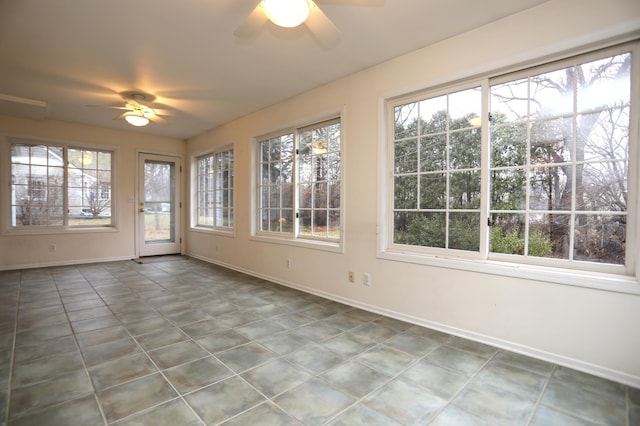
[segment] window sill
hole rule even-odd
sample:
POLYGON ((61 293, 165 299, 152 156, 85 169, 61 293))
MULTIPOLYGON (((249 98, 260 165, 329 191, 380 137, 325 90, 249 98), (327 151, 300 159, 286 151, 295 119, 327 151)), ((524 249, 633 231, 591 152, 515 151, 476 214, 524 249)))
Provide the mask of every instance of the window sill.
POLYGON ((119 232, 118 226, 105 226, 103 227, 73 227, 59 228, 45 227, 34 229, 28 229, 16 228, 6 229, 2 232, 4 236, 20 236, 43 235, 52 235, 56 234, 63 235, 84 234, 89 233, 114 233, 119 232))
POLYGON ((532 280, 616 292, 628 294, 640 295, 640 284, 637 278, 632 276, 565 269, 487 260, 457 259, 419 254, 387 249, 383 251, 379 251, 377 257, 384 260, 397 261, 453 269, 532 280))
POLYGON ((325 241, 299 238, 295 239, 291 237, 281 237, 269 235, 259 234, 250 237, 250 240, 259 242, 279 244, 316 250, 338 253, 344 253, 344 248, 341 242, 325 241))
POLYGON ((235 228, 226 229, 209 227, 199 226, 193 226, 189 227, 190 231, 202 233, 207 234, 211 234, 229 237, 235 237, 235 228))

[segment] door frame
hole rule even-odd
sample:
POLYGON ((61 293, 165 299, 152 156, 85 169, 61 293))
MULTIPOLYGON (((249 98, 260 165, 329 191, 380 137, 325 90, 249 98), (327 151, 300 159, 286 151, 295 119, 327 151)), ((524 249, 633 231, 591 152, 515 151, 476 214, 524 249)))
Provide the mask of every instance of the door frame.
MULTIPOLYGON (((136 151, 135 203, 134 208, 135 219, 134 238, 135 254, 138 259, 141 255, 144 239, 143 233, 144 229, 142 221, 144 217, 139 210, 141 205, 144 201, 144 193, 140 193, 144 178, 144 159, 156 159, 160 161, 174 162, 176 166, 174 184, 175 213, 174 234, 175 240, 178 247, 178 253, 183 255, 183 244, 182 239, 183 223, 184 217, 182 208, 183 202, 183 191, 182 170, 183 156, 179 154, 147 151, 136 151)), ((158 253, 160 255, 166 253, 158 253)))

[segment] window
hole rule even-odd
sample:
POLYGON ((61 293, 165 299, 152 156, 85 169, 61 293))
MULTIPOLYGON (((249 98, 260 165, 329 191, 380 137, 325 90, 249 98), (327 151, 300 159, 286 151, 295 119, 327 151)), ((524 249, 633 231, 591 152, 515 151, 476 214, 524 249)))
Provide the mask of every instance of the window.
POLYGON ((12 141, 11 146, 11 228, 56 227, 111 226, 113 153, 109 151, 49 145, 30 141, 12 141))
POLYGON ((334 242, 339 242, 341 238, 341 142, 339 118, 263 139, 259 141, 258 226, 259 232, 288 238, 313 239, 334 242))
POLYGON ((226 230, 232 229, 234 225, 233 216, 233 172, 234 158, 232 149, 225 150, 197 157, 197 174, 196 178, 197 186, 196 201, 197 205, 195 222, 196 226, 215 228, 226 230))
POLYGON ((427 93, 416 97, 400 99, 389 103, 392 130, 389 165, 393 172, 388 242, 390 250, 453 258, 462 257, 634 275, 635 244, 626 244, 635 239, 633 221, 638 212, 636 194, 638 184, 635 171, 638 167, 638 139, 630 131, 632 116, 631 96, 638 79, 637 71, 631 72, 632 55, 635 47, 627 45, 481 81, 471 86, 427 93))
POLYGON ((445 94, 394 107, 394 243, 463 250, 478 251, 480 242, 480 161, 481 145, 479 123, 481 108, 481 93, 478 87, 445 94))

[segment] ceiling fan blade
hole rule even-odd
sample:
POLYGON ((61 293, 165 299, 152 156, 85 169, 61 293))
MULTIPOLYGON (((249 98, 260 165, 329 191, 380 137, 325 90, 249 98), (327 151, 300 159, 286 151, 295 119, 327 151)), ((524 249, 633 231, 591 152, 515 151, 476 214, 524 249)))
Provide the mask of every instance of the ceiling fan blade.
POLYGON ((261 1, 240 25, 236 29, 233 33, 235 36, 242 37, 250 37, 257 33, 263 25, 267 20, 261 1))
POLYGON ((305 22, 319 42, 325 46, 330 46, 336 44, 340 38, 340 33, 336 26, 331 21, 313 1, 310 1, 311 9, 310 7, 309 16, 305 22))
POLYGON ((86 107, 111 109, 130 110, 131 110, 131 107, 127 106, 119 105, 85 105, 86 107))
POLYGON ((168 121, 161 117, 155 114, 145 114, 144 117, 148 118, 150 121, 156 124, 163 125, 168 125, 168 121))

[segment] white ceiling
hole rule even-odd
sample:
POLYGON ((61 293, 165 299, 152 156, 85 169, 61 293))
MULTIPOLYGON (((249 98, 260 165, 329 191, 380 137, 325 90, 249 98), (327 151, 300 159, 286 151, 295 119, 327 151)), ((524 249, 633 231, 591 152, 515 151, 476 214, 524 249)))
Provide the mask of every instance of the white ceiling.
POLYGON ((269 22, 253 38, 241 39, 232 35, 236 28, 259 2, 253 0, 0 0, 0 114, 75 122, 104 127, 125 129, 184 139, 194 136, 231 120, 347 75, 542 3, 547 0, 317 0, 318 4, 341 32, 340 42, 330 47, 320 45, 306 26, 290 29, 279 28, 269 22), (120 120, 113 120, 120 112, 114 109, 87 107, 122 102, 119 92, 139 90, 156 96, 155 109, 165 115, 170 124, 166 126, 151 124, 144 128, 134 128, 120 120), (46 102, 46 108, 24 103, 23 99, 46 102))

